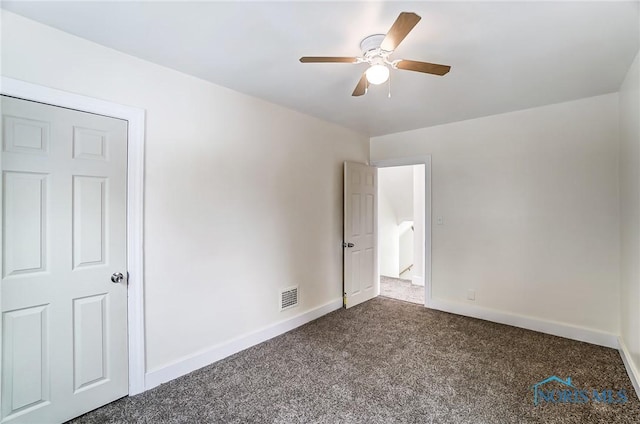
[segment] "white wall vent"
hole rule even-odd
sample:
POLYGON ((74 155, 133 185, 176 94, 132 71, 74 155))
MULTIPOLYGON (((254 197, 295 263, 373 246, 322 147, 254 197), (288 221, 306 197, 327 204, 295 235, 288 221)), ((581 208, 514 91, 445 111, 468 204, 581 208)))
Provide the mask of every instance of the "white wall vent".
POLYGON ((295 286, 286 288, 280 290, 280 311, 281 311, 297 306, 299 301, 299 295, 298 286, 295 286))

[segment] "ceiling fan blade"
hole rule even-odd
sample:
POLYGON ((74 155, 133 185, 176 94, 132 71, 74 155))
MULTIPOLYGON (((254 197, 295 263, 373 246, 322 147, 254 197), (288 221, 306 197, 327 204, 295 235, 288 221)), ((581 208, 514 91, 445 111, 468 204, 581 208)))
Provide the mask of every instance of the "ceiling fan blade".
POLYGON ((441 76, 447 74, 450 70, 452 66, 436 64, 424 62, 407 60, 400 60, 396 65, 397 69, 407 70, 431 74, 437 75, 441 76))
POLYGON ((358 58, 354 57, 302 57, 298 60, 303 63, 357 63, 358 58))
POLYGON ((412 12, 402 12, 398 17, 386 35, 380 47, 384 50, 389 51, 394 51, 402 41, 415 26, 420 21, 421 17, 412 12))
POLYGON ((363 74, 352 94, 352 96, 361 96, 365 94, 366 94, 369 83, 366 77, 366 73, 363 73, 363 74))

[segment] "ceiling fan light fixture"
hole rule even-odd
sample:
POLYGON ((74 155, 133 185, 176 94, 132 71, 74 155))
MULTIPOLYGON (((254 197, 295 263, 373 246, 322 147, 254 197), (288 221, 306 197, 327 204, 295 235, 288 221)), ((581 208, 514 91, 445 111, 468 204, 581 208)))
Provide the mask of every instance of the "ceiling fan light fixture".
POLYGON ((369 85, 378 85, 389 81, 389 97, 391 97, 390 68, 397 70, 404 70, 440 76, 447 74, 450 70, 451 66, 418 61, 399 59, 393 60, 389 58, 395 51, 398 46, 422 18, 413 12, 401 12, 389 31, 385 34, 374 34, 366 37, 361 41, 360 46, 362 53, 361 57, 340 57, 304 56, 299 59, 301 63, 343 63, 362 64, 366 63, 370 66, 360 77, 351 96, 358 97, 366 94, 369 85))
POLYGON ((390 72, 387 66, 379 64, 375 64, 366 70, 366 78, 370 84, 378 85, 383 83, 387 81, 389 77, 390 72))

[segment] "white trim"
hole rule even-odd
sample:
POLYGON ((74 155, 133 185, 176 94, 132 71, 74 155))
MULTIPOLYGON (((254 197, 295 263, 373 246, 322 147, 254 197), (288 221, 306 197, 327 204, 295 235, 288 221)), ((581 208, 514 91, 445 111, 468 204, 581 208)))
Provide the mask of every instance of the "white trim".
POLYGON ((424 241, 424 252, 425 256, 424 263, 424 279, 423 283, 425 288, 425 306, 430 308, 432 299, 431 278, 431 271, 432 267, 431 256, 431 242, 432 226, 431 217, 432 213, 431 208, 431 155, 423 156, 400 158, 396 158, 373 161, 371 161, 371 165, 377 168, 425 164, 425 194, 424 241))
POLYGON ((158 369, 151 370, 146 376, 146 389, 148 390, 161 384, 172 380, 246 349, 287 332, 329 313, 342 308, 344 299, 340 298, 301 314, 238 337, 231 340, 205 349, 182 358, 158 369))
POLYGON ((635 390, 637 396, 640 400, 640 372, 635 366, 631 358, 631 355, 622 337, 618 337, 618 341, 619 347, 618 349, 624 364, 625 368, 635 390))
POLYGON ((145 360, 144 331, 144 309, 143 241, 143 218, 145 111, 140 109, 46 87, 6 77, 0 77, 0 93, 10 96, 126 120, 128 121, 128 163, 127 186, 127 262, 129 275, 128 304, 129 396, 144 392, 145 360))
POLYGON ((431 299, 431 308, 442 311, 475 318, 526 329, 579 341, 616 349, 618 348, 618 336, 614 334, 564 323, 536 318, 462 303, 446 301, 438 299, 431 299))

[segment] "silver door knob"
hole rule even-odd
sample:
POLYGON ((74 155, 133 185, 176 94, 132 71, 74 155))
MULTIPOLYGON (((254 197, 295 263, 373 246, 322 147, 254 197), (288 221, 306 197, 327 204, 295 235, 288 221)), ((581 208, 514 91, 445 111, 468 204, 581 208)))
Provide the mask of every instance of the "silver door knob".
POLYGON ((114 283, 119 283, 123 281, 124 279, 124 275, 121 273, 113 273, 111 277, 111 281, 114 283))

